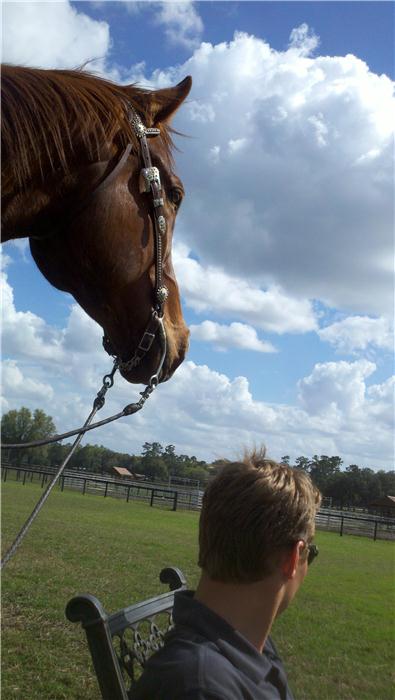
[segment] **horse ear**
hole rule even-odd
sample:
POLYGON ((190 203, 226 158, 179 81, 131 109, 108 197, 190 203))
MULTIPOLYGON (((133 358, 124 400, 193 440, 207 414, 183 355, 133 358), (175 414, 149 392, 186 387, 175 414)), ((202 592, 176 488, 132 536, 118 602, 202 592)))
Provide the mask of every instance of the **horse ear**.
POLYGON ((149 109, 151 116, 153 126, 165 122, 169 122, 175 113, 186 98, 190 91, 192 83, 192 78, 188 76, 174 87, 157 90, 150 93, 150 105, 149 109))

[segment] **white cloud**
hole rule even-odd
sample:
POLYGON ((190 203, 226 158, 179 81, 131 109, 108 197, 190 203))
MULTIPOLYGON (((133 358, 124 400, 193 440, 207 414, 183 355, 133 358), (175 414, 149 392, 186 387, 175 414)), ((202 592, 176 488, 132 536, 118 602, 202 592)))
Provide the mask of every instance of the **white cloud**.
POLYGON ((39 402, 52 400, 54 392, 50 384, 42 382, 36 381, 28 377, 24 376, 21 370, 17 365, 16 361, 12 360, 4 360, 2 364, 2 388, 5 394, 15 400, 22 401, 29 399, 30 401, 39 402))
POLYGON ((235 322, 227 326, 207 320, 200 324, 190 326, 191 335, 194 340, 209 342, 214 344, 215 349, 224 351, 233 348, 247 350, 251 350, 264 353, 277 351, 270 342, 259 340, 255 329, 248 325, 235 322))
POLYGON ((262 39, 237 32, 232 42, 213 45, 204 42, 183 65, 155 72, 148 79, 159 86, 176 82, 189 73, 193 78, 193 88, 188 103, 178 112, 175 127, 192 137, 182 144, 183 153, 177 156, 178 166, 188 194, 180 214, 182 239, 199 258, 202 266, 225 269, 227 274, 264 288, 275 284, 290 296, 319 300, 332 307, 359 314, 383 315, 392 311, 393 209, 392 205, 394 108, 393 83, 387 76, 374 74, 363 61, 354 56, 310 56, 317 42, 305 27, 294 32, 291 46, 285 51, 275 51, 262 39))
POLYGON ((355 316, 346 318, 319 330, 318 334, 321 340, 328 342, 335 347, 338 352, 347 353, 351 354, 361 350, 365 351, 370 346, 387 350, 393 349, 394 345, 394 336, 388 319, 384 318, 372 318, 365 316, 355 316))
POLYGON ((104 59, 110 45, 109 25, 105 22, 93 20, 66 1, 60 0, 56 2, 5 2, 2 7, 3 17, 3 35, 2 58, 3 62, 43 68, 75 68, 92 59, 104 59))
MULTIPOLYGON (((242 376, 232 379, 207 367, 187 361, 177 371, 170 382, 160 386, 140 413, 100 430, 84 439, 104 444, 113 449, 139 453, 144 441, 158 440, 164 444, 174 443, 178 451, 209 460, 221 456, 234 457, 244 446, 264 442, 273 456, 278 458, 285 454, 310 456, 315 453, 340 454, 344 459, 365 466, 391 468, 392 442, 391 378, 381 384, 368 386, 366 382, 375 370, 375 364, 363 360, 354 363, 340 362, 315 365, 310 375, 299 381, 299 401, 294 405, 271 403, 255 399, 247 379, 242 376)), ((32 409, 40 407, 53 417, 59 431, 75 428, 88 414, 104 373, 110 370, 110 360, 100 348, 99 334, 90 320, 77 307, 72 307, 67 325, 58 331, 31 315, 16 311, 11 317, 8 301, 8 325, 5 342, 14 331, 19 334, 23 322, 29 343, 17 345, 17 359, 3 361, 3 387, 6 399, 4 406, 5 410, 26 405, 32 409), (42 356, 44 336, 48 340, 49 348, 58 350, 52 362, 42 356)), ((117 377, 115 386, 107 395, 106 406, 99 418, 116 413, 126 404, 138 400, 140 389, 117 377)), ((227 330, 215 328, 221 342, 227 343, 227 330)))
POLYGON ((13 291, 7 280, 7 275, 3 272, 0 282, 2 305, 2 349, 3 355, 39 359, 49 361, 62 361, 63 357, 62 342, 62 335, 60 331, 46 324, 44 320, 30 311, 25 312, 17 311, 15 307, 13 291))
MULTIPOLYGON (((365 368, 349 366, 348 372, 339 364, 337 377, 343 381, 335 398, 336 408, 332 406, 334 396, 330 383, 311 382, 309 412, 302 404, 290 405, 269 403, 255 399, 247 379, 241 375, 232 379, 203 365, 187 361, 177 371, 171 381, 159 388, 139 414, 103 430, 99 437, 119 450, 121 445, 139 452, 142 442, 158 440, 163 444, 174 443, 178 451, 209 460, 222 456, 233 457, 246 446, 263 442, 267 445, 269 453, 278 458, 285 454, 293 456, 320 454, 339 454, 346 460, 364 466, 392 468, 392 431, 388 429, 393 423, 389 393, 390 381, 366 390, 365 380, 374 367, 365 368), (316 411, 312 410, 312 391, 320 395, 327 391, 326 409, 322 401, 316 411), (361 385, 358 395, 354 397, 355 387, 359 388, 359 381, 361 385)), ((108 394, 107 414, 120 409, 120 405, 131 400, 131 388, 122 384, 108 394)), ((314 368, 311 376, 316 377, 319 370, 314 368)), ((331 376, 337 376, 334 369, 331 376)))
POLYGON ((6 358, 13 358, 18 362, 29 368, 30 375, 36 379, 41 377, 41 371, 45 372, 44 366, 56 381, 75 380, 85 389, 97 386, 97 372, 104 374, 107 365, 101 349, 102 329, 77 305, 72 303, 67 324, 63 329, 52 326, 37 315, 29 311, 25 312, 19 311, 15 308, 13 290, 7 280, 7 275, 3 273, 0 279, 0 289, 2 304, 1 322, 2 332, 2 355, 6 358))
POLYGON ((301 380, 298 385, 300 390, 299 398, 304 408, 311 414, 319 414, 339 411, 351 417, 357 411, 364 405, 366 388, 365 381, 376 369, 376 365, 366 360, 360 360, 353 363, 343 361, 337 362, 320 363, 316 364, 311 375, 301 380))
POLYGON ((195 48, 199 43, 201 35, 203 31, 203 23, 195 7, 194 3, 187 0, 181 2, 165 2, 155 3, 155 19, 156 23, 164 26, 165 30, 165 34, 170 43, 174 45, 179 45, 189 49, 195 48))
POLYGON ((301 25, 293 29, 290 36, 289 48, 296 50, 297 53, 302 56, 308 56, 319 46, 319 39, 305 22, 301 25))
POLYGON ((238 277, 227 274, 219 268, 211 266, 205 267, 189 256, 187 247, 177 244, 174 249, 174 264, 182 293, 187 305, 200 313, 208 311, 222 316, 236 318, 269 332, 284 333, 302 333, 315 330, 317 325, 312 305, 309 300, 292 298, 275 285, 271 285, 265 290, 238 277))

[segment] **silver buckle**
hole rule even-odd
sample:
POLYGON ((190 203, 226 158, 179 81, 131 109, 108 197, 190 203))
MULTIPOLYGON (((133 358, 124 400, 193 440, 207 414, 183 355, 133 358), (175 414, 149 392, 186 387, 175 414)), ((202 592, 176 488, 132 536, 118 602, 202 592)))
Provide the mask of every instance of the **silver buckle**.
POLYGON ((159 189, 161 189, 160 173, 157 167, 153 166, 149 168, 143 168, 141 171, 141 175, 145 183, 145 192, 149 192, 151 188, 151 183, 156 182, 159 189))
POLYGON ((155 337, 155 333, 150 333, 146 331, 143 336, 138 347, 140 349, 146 352, 149 350, 152 345, 153 341, 155 337))

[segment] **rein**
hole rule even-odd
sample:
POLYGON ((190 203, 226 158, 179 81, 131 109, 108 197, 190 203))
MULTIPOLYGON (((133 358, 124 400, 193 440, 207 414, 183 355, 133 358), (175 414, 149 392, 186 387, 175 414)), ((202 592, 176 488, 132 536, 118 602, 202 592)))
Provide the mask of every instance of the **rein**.
MULTIPOLYGON (((154 128, 146 128, 137 113, 131 108, 129 118, 140 143, 141 153, 144 166, 140 174, 140 192, 151 193, 153 201, 153 211, 155 246, 154 262, 155 270, 154 300, 149 321, 137 348, 129 360, 123 361, 112 352, 111 341, 104 334, 103 341, 104 349, 115 358, 112 372, 103 377, 103 383, 94 400, 92 410, 82 427, 48 438, 27 443, 1 444, 3 449, 16 449, 41 446, 62 440, 67 437, 78 436, 60 467, 1 561, 0 569, 3 569, 16 551, 58 480, 86 432, 137 412, 142 409, 146 401, 159 383, 160 375, 166 355, 167 342, 163 318, 164 312, 163 308, 168 296, 168 291, 162 282, 162 238, 166 232, 166 223, 159 170, 152 163, 147 138, 158 136, 161 130, 154 128), (138 402, 129 404, 120 412, 106 419, 91 424, 95 415, 104 405, 106 392, 114 385, 114 376, 117 370, 127 371, 137 366, 149 351, 157 334, 161 349, 161 355, 156 371, 150 378, 138 402)), ((114 169, 96 187, 88 196, 89 198, 108 185, 117 176, 129 157, 132 147, 129 143, 114 169)))

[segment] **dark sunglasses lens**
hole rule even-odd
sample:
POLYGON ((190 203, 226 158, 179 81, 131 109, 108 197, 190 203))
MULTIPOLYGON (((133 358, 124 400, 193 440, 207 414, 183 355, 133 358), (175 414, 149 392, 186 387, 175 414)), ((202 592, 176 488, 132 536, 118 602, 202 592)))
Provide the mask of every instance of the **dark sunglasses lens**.
POLYGON ((309 545, 308 564, 309 565, 312 563, 318 554, 318 547, 315 545, 309 545))

